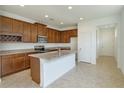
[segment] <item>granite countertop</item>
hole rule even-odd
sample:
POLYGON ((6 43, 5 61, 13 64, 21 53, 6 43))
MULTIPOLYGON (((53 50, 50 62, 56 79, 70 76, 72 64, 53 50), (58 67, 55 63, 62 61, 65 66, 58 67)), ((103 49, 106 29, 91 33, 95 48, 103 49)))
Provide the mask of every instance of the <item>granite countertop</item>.
MULTIPOLYGON (((10 55, 13 54, 26 53, 40 53, 40 52, 33 49, 19 49, 17 50, 10 50, 4 51, 0 51, 0 56, 10 55)), ((44 52, 49 52, 55 50, 53 51, 57 50, 57 47, 52 47, 50 48, 51 47, 47 48, 46 49, 44 52)), ((69 49, 69 47, 59 47, 65 49, 69 49)))
POLYGON ((18 50, 12 50, 4 51, 0 51, 0 56, 8 55, 21 53, 30 53, 37 52, 33 49, 22 49, 18 50))
POLYGON ((33 54, 29 55, 29 56, 38 58, 42 60, 46 60, 50 62, 49 60, 54 60, 65 56, 71 54, 75 54, 76 52, 77 51, 65 50, 61 50, 60 52, 60 56, 58 52, 59 51, 56 51, 44 53, 33 54))

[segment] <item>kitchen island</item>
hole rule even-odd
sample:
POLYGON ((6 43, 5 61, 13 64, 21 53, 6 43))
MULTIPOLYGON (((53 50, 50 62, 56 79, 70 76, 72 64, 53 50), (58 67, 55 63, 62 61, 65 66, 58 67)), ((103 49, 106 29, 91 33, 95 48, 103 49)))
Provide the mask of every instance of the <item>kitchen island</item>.
POLYGON ((32 54, 28 56, 30 56, 31 68, 31 74, 32 80, 41 85, 39 86, 41 87, 47 87, 49 85, 64 74, 70 70, 74 67, 75 67, 75 53, 74 51, 66 50, 60 50, 62 51, 57 52, 59 51, 55 51, 46 53, 32 54))

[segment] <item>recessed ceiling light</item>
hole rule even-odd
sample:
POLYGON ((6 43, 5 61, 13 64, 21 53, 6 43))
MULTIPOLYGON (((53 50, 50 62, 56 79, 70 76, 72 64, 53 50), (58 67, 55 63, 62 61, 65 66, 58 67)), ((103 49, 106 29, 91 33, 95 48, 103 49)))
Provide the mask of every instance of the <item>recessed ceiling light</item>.
POLYGON ((22 7, 24 7, 24 5, 19 5, 22 7))
POLYGON ((72 6, 68 6, 68 9, 71 10, 72 8, 72 6))
POLYGON ((80 18, 80 20, 83 20, 85 18, 80 18))
POLYGON ((46 19, 48 16, 49 15, 45 15, 46 19))
POLYGON ((65 24, 62 22, 60 22, 60 24, 65 24))

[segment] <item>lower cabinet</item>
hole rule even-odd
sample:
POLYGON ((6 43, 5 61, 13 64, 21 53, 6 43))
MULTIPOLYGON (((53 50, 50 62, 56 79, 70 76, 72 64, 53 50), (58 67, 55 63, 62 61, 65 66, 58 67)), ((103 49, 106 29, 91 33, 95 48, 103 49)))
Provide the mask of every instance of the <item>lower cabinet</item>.
POLYGON ((1 66, 0 66, 1 68, 0 71, 1 69, 0 73, 1 71, 1 76, 3 76, 17 72, 28 68, 30 67, 30 57, 29 59, 28 54, 24 53, 20 54, 18 54, 8 55, 2 56, 0 62, 1 66))
POLYGON ((32 80, 39 84, 43 82, 41 81, 40 80, 40 63, 38 58, 30 57, 31 61, 31 74, 32 80))
POLYGON ((25 61, 25 68, 29 68, 30 66, 30 57, 28 55, 30 54, 26 54, 25 61))
POLYGON ((0 57, 0 78, 2 73, 1 70, 1 55, 0 57))
POLYGON ((13 64, 13 57, 14 59, 13 55, 9 55, 5 56, 2 56, 2 70, 1 68, 2 72, 2 76, 12 73, 14 71, 13 64))
POLYGON ((16 54, 15 56, 14 54, 13 64, 14 72, 22 70, 25 68, 25 54, 16 54))

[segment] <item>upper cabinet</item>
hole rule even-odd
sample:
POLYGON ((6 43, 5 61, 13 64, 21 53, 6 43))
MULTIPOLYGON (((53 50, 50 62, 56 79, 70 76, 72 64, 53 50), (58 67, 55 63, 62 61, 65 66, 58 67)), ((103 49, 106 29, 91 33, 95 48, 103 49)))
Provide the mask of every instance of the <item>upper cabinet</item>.
POLYGON ((59 32, 61 33, 60 38, 60 42, 63 43, 70 43, 71 36, 72 37, 77 37, 77 29, 73 29, 71 30, 67 30, 59 32))
POLYGON ((77 29, 72 29, 74 30, 70 30, 70 37, 77 37, 77 29))
POLYGON ((60 31, 55 31, 55 43, 60 43, 60 31))
POLYGON ((46 32, 47 31, 48 44, 49 43, 60 43, 60 31, 54 30, 56 29, 47 28, 46 32))
POLYGON ((31 42, 31 32, 30 23, 24 22, 23 23, 23 42, 31 42))
POLYGON ((12 19, 7 17, 1 16, 1 32, 12 32, 12 19))
POLYGON ((61 43, 69 43, 70 42, 69 33, 68 31, 63 31, 62 30, 60 39, 61 43))
MULTIPOLYGON (((77 29, 76 29, 61 31, 50 28, 47 28, 46 25, 38 23, 33 24, 29 23, 23 21, 10 18, 2 16, 0 16, 0 32, 4 33, 8 33, 11 34, 12 32, 12 35, 16 35, 18 36, 19 34, 19 40, 24 42, 28 42, 27 43, 29 42, 36 43, 37 41, 38 34, 40 36, 46 36, 48 41, 48 43, 70 43, 70 38, 73 37, 77 37, 77 29), (21 40, 20 39, 21 36, 21 40), (23 37, 23 41, 22 39, 23 37)), ((12 39, 11 37, 10 39, 12 39)))
POLYGON ((38 35, 43 36, 47 36, 46 25, 41 24, 37 23, 35 24, 37 24, 38 34, 38 35))
POLYGON ((37 25, 35 24, 31 24, 31 41, 32 43, 36 43, 37 41, 37 25))
POLYGON ((12 24, 12 26, 13 30, 11 31, 22 34, 23 32, 23 22, 15 19, 13 19, 12 24))

